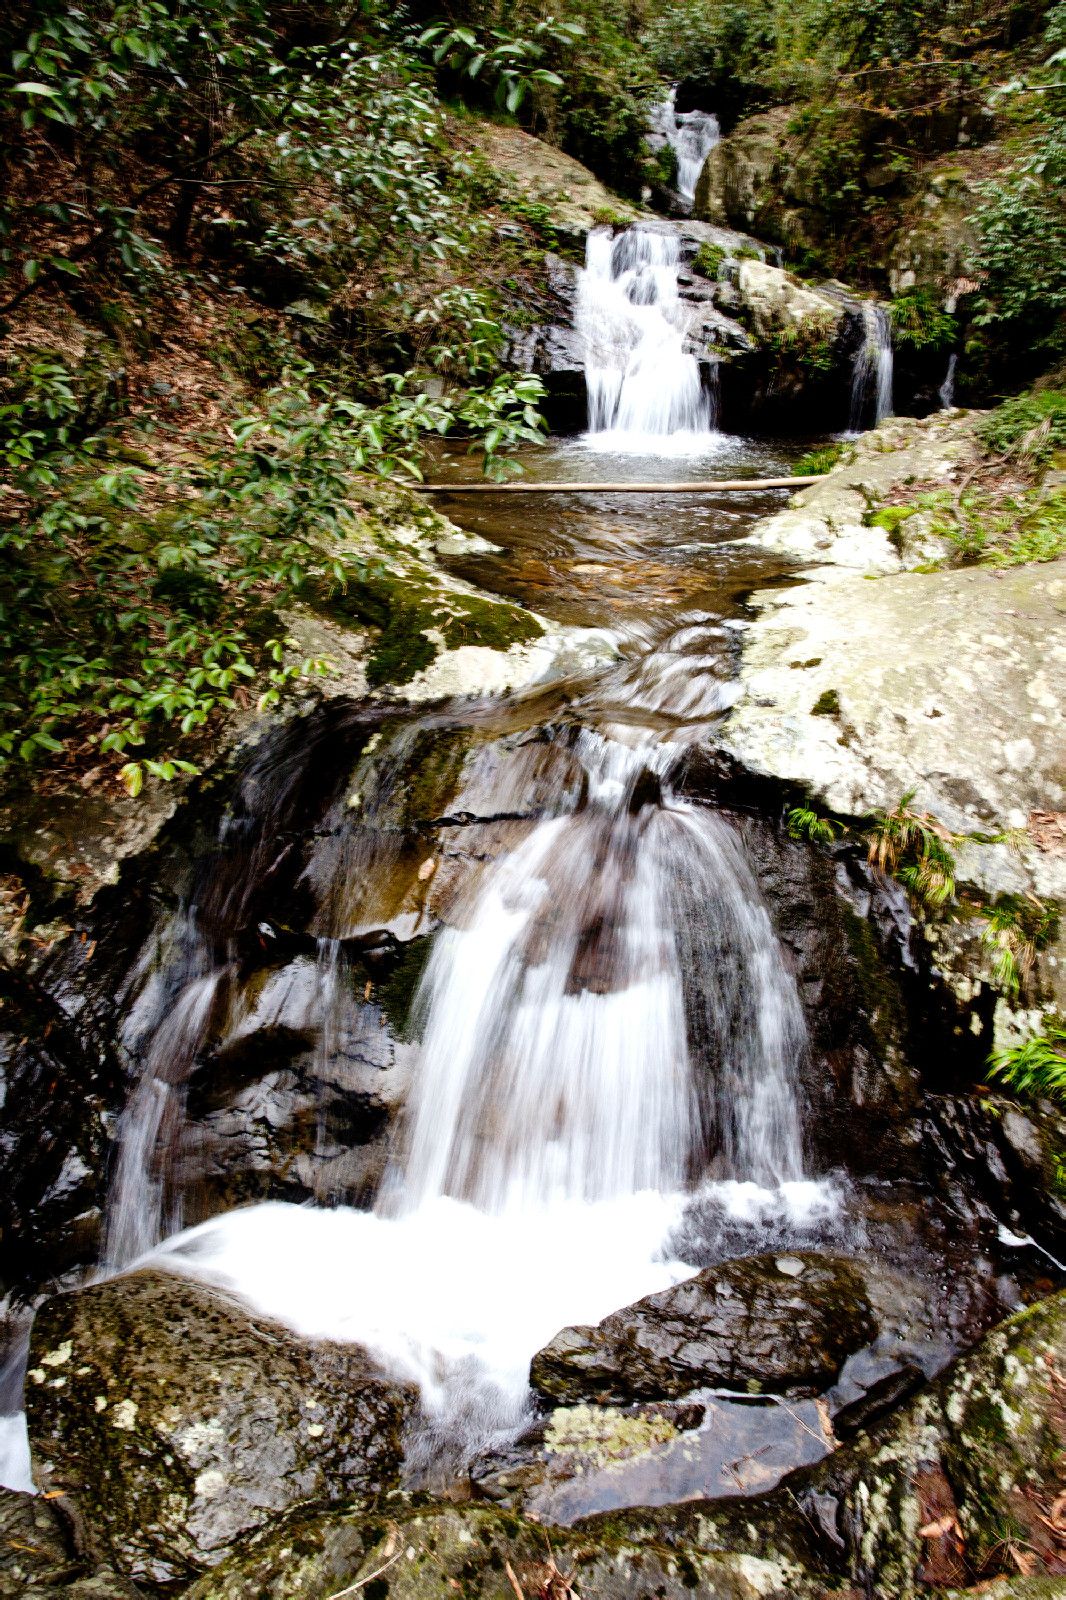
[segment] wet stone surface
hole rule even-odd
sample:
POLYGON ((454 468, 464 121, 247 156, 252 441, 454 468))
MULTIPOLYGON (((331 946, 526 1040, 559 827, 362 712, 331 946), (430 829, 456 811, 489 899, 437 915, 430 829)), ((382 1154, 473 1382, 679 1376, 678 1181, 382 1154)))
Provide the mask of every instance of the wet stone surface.
POLYGON ((27 1406, 36 1480, 47 1491, 61 1490, 79 1510, 91 1556, 113 1561, 126 1576, 155 1583, 186 1579, 219 1561, 229 1544, 292 1505, 311 1498, 337 1500, 378 1494, 395 1482, 401 1459, 401 1431, 414 1395, 386 1379, 359 1346, 303 1341, 211 1290, 166 1272, 144 1271, 45 1302, 34 1320, 27 1385, 27 1406))
POLYGON ((557 1401, 592 1400, 611 1403, 682 1396, 698 1388, 718 1386, 751 1391, 806 1393, 824 1391, 835 1379, 846 1356, 873 1337, 874 1326, 861 1277, 848 1262, 810 1254, 756 1257, 726 1262, 613 1314, 594 1328, 567 1328, 533 1358, 530 1381, 537 1394, 557 1401))

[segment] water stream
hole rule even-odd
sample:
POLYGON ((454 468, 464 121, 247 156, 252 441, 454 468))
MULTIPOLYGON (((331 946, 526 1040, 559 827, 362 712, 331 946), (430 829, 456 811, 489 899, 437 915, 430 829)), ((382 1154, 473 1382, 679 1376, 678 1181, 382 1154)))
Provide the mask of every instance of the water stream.
POLYGON ((700 174, 707 156, 720 140, 720 126, 715 114, 700 110, 678 113, 676 109, 677 90, 675 85, 666 99, 653 107, 649 119, 649 143, 654 149, 666 144, 674 152, 676 163, 676 188, 678 197, 686 208, 691 208, 700 174))
MULTIPOLYGON (((688 797, 679 779, 736 695, 735 667, 747 593, 784 576, 780 559, 737 541, 782 495, 766 491, 740 500, 591 495, 458 501, 445 508, 493 546, 455 561, 462 574, 558 618, 600 627, 616 646, 616 662, 513 707, 451 708, 438 721, 486 725, 464 761, 430 848, 405 832, 405 784, 421 777, 420 739, 433 719, 414 716, 369 739, 308 847, 298 886, 306 904, 294 926, 262 922, 256 894, 294 841, 283 796, 316 769, 301 748, 246 780, 246 812, 228 812, 186 900, 147 941, 121 995, 125 1047, 140 1066, 121 1123, 107 1219, 105 1272, 148 1260, 222 1286, 303 1333, 364 1342, 389 1369, 420 1384, 425 1414, 423 1465, 451 1451, 457 1466, 529 1418, 529 1358, 564 1325, 591 1321, 695 1271, 714 1236, 720 1255, 786 1245, 838 1225, 842 1188, 809 1157, 802 1078, 812 1052, 797 981, 735 821, 688 797), (368 937, 403 945, 433 933, 432 949, 413 998, 402 1112, 393 1117, 387 1160, 367 1205, 265 1202, 223 1211, 185 1206, 187 1088, 206 1052, 213 1070, 267 1024, 293 1038, 312 1038, 319 1081, 375 1088, 383 1016, 350 967, 351 946, 368 937), (282 925, 300 955, 244 989, 238 934, 276 942, 282 925), (444 824, 470 828, 472 844, 443 847, 444 824)), ((706 476, 711 461, 733 476, 779 471, 802 448, 721 436, 677 298, 677 238, 668 228, 638 226, 616 238, 604 229, 591 234, 576 318, 587 347, 589 432, 530 458, 530 471, 557 478, 706 476)), ((882 309, 873 307, 859 399, 890 405, 891 350, 882 309)), ((313 1154, 344 1153, 344 1130, 314 1107, 313 1154)), ((24 1435, 11 1428, 9 1472, 24 1474, 24 1435)))
POLYGON ((893 385, 894 363, 891 318, 888 308, 868 301, 862 307, 863 335, 854 359, 849 427, 853 433, 875 425, 893 414, 893 385))

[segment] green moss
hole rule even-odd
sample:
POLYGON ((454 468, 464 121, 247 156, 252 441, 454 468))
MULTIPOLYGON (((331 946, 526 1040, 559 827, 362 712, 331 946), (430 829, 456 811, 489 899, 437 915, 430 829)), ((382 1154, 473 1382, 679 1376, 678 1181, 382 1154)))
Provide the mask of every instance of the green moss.
POLYGON ((811 714, 818 716, 837 716, 841 710, 838 692, 834 689, 830 689, 823 692, 818 698, 812 708, 811 714))
POLYGON ((843 444, 832 443, 805 453, 793 465, 793 475, 800 476, 820 475, 827 473, 839 463, 844 449, 843 444))
POLYGON ((919 508, 915 506, 894 505, 885 506, 867 514, 864 518, 865 525, 884 529, 890 536, 897 532, 902 523, 915 514, 919 508))
POLYGON ((401 1039, 408 1039, 411 1004, 431 952, 432 940, 428 935, 405 943, 386 978, 375 981, 374 996, 387 1017, 394 1033, 401 1039))
POLYGON ((541 624, 529 613, 517 607, 450 591, 417 577, 396 574, 379 567, 345 589, 318 587, 307 596, 311 604, 324 613, 349 617, 379 630, 380 635, 367 664, 367 679, 373 687, 407 683, 433 662, 442 646, 429 634, 435 631, 450 650, 468 644, 503 650, 514 644, 541 636, 541 624))

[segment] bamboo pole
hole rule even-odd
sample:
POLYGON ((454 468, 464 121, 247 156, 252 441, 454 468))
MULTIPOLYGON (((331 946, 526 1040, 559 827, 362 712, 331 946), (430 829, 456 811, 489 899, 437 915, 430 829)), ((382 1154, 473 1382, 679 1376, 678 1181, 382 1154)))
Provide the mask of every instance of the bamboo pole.
POLYGON ((515 481, 499 483, 485 481, 424 483, 413 486, 430 493, 457 494, 480 493, 665 493, 670 494, 781 489, 797 489, 820 482, 820 475, 777 478, 672 482, 515 481))

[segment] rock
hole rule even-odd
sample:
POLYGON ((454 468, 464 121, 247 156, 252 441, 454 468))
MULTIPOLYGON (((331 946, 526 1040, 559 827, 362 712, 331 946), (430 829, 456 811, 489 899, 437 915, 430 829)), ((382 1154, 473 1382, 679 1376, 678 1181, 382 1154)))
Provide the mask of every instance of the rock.
POLYGON ((297 1502, 316 1497, 327 1501, 373 1495, 393 1486, 401 1458, 400 1433, 412 1395, 383 1377, 360 1348, 302 1340, 205 1287, 160 1271, 143 1271, 48 1301, 39 1309, 32 1333, 27 1384, 27 1409, 36 1480, 45 1488, 69 1493, 84 1522, 90 1554, 112 1560, 127 1577, 157 1584, 189 1579, 220 1560, 230 1544, 297 1502))
POLYGON ((786 128, 794 113, 792 108, 782 107, 743 120, 709 152, 697 184, 693 209, 695 217, 721 225, 741 228, 779 243, 798 239, 803 231, 799 216, 786 210, 777 183, 786 128))
POLYGON ((432 1506, 412 1511, 399 1504, 394 1511, 367 1516, 346 1512, 297 1514, 252 1541, 186 1592, 183 1600, 320 1600, 347 1592, 378 1600, 506 1600, 574 1594, 588 1600, 716 1600, 857 1600, 851 1586, 806 1573, 791 1558, 659 1548, 614 1536, 608 1527, 593 1537, 543 1526, 494 1509, 468 1506, 432 1506))
POLYGON ((754 1256, 726 1262, 611 1315, 595 1327, 566 1328, 532 1360, 530 1382, 538 1394, 556 1401, 590 1400, 623 1404, 633 1399, 678 1397, 700 1387, 724 1387, 753 1392, 817 1392, 831 1385, 846 1357, 873 1336, 874 1328, 861 1279, 848 1261, 810 1254, 795 1258, 803 1265, 799 1276, 780 1269, 774 1256, 754 1256))
POLYGON ((78 1600, 136 1600, 137 1591, 110 1567, 95 1567, 79 1558, 71 1531, 54 1501, 0 1489, 0 1600, 78 1600))
POLYGON ((917 1600, 917 1596, 966 1590, 980 1578, 989 1582, 989 1594, 1062 1594, 1066 1554, 1051 1513, 1063 1487, 1062 1464, 1066 1433, 1062 1366, 1066 1348, 1066 1292, 1029 1308, 1002 1324, 872 1434, 858 1437, 819 1465, 795 1473, 770 1495, 724 1507, 710 1503, 589 1518, 579 1528, 593 1540, 609 1528, 613 1537, 676 1550, 732 1550, 760 1558, 788 1559, 837 1581, 850 1581, 867 1600, 917 1600), (1016 1553, 1024 1555, 1033 1588, 1020 1586, 1016 1553))
POLYGON ((1048 1100, 1024 1107, 998 1095, 936 1096, 929 1097, 928 1112, 952 1160, 961 1164, 976 1188, 985 1196, 999 1221, 1022 1236, 1032 1233, 1057 1255, 1066 1250, 1066 1201, 1058 1183, 1058 1170, 1066 1144, 1066 1116, 1048 1100))

